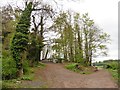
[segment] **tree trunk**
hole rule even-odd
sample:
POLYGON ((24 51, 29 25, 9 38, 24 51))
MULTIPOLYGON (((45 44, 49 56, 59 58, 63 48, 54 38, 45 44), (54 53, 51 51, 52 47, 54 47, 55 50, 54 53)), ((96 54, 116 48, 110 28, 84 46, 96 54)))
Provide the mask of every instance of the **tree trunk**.
POLYGON ((45 59, 47 59, 48 52, 48 48, 45 55, 45 59))
POLYGON ((84 30, 85 38, 85 64, 88 65, 89 63, 89 56, 88 43, 88 34, 86 29, 88 28, 85 28, 85 27, 84 25, 84 30))
POLYGON ((18 69, 17 73, 17 77, 21 78, 23 75, 23 68, 19 68, 21 69, 18 69))
POLYGON ((83 59, 83 55, 82 44, 82 34, 80 37, 80 32, 78 30, 78 43, 79 47, 78 45, 80 54, 80 59, 83 59))
POLYGON ((22 57, 20 60, 19 67, 17 72, 17 76, 20 78, 22 77, 24 72, 23 71, 23 65, 24 61, 26 58, 26 51, 23 51, 23 53, 21 53, 21 57, 22 57))
POLYGON ((64 49, 64 58, 67 62, 67 51, 68 50, 64 49))

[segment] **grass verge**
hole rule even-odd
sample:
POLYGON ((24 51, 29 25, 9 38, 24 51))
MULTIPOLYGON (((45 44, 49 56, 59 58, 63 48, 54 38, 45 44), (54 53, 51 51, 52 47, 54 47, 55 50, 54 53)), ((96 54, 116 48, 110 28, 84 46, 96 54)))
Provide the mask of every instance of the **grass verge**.
POLYGON ((65 64, 65 68, 72 71, 82 74, 90 74, 94 72, 94 68, 90 66, 86 67, 82 65, 79 65, 79 68, 76 68, 77 63, 70 63, 66 65, 65 64))
MULTIPOLYGON (((46 65, 40 62, 36 67, 29 67, 29 72, 22 76, 24 77, 15 79, 7 80, 3 80, 2 83, 2 88, 25 88, 20 85, 22 81, 27 81, 25 80, 30 81, 34 80, 35 72, 35 71, 38 67, 42 68, 46 67, 44 66, 46 65)), ((45 86, 41 87, 41 88, 45 87, 44 88, 47 86, 43 87, 45 86)))

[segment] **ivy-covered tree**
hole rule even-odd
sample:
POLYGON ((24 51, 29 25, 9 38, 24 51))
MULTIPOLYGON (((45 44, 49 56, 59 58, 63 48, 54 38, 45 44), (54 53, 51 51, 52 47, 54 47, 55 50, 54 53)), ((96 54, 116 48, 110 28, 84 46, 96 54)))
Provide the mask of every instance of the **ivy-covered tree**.
POLYGON ((18 70, 17 72, 17 76, 20 77, 23 75, 23 60, 27 59, 26 58, 26 52, 28 44, 29 38, 28 40, 28 35, 31 22, 30 24, 31 17, 32 7, 32 2, 30 2, 22 13, 20 20, 17 26, 16 27, 16 31, 13 38, 11 46, 11 49, 13 58, 16 62, 16 66, 18 70))

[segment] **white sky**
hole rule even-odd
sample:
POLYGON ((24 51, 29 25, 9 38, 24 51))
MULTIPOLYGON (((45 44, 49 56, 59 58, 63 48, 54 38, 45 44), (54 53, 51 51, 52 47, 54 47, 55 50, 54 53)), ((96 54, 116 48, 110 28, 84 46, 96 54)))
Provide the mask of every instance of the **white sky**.
MULTIPOLYGON (((106 32, 111 35, 112 42, 110 43, 112 44, 108 44, 109 52, 107 57, 100 57, 96 59, 98 61, 99 60, 103 61, 101 60, 112 59, 118 59, 118 1, 120 0, 81 0, 74 2, 67 2, 71 0, 66 1, 68 0, 59 0, 59 4, 60 2, 63 7, 61 8, 68 10, 66 9, 70 9, 72 10, 80 13, 81 14, 87 13, 87 11, 91 19, 93 19, 98 26, 102 29, 103 29, 104 32, 106 32)), ((24 3, 20 3, 21 0, 17 1, 18 0, 0 0, 0 5, 4 5, 4 4, 13 2, 19 6, 20 6, 24 3)), ((50 3, 51 0, 49 0, 50 3)))

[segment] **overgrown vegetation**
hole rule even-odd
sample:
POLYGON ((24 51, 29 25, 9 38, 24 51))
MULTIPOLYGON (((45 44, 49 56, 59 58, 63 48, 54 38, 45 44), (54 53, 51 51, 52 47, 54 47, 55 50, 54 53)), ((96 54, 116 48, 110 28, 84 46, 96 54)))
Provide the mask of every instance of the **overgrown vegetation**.
POLYGON ((82 74, 90 74, 96 71, 97 71, 97 69, 91 66, 87 66, 87 67, 81 64, 75 63, 71 63, 66 65, 65 64, 65 68, 66 68, 75 72, 82 74))
POLYGON ((118 71, 118 61, 109 61, 107 62, 103 62, 105 63, 104 68, 108 69, 108 70, 112 75, 114 79, 118 82, 118 77, 119 79, 118 74, 119 76, 118 71))
POLYGON ((14 78, 16 78, 16 71, 17 73, 16 65, 15 61, 10 57, 3 57, 2 60, 2 79, 4 80, 8 79, 7 80, 14 78))
MULTIPOLYGON (((26 71, 25 74, 20 78, 12 79, 8 80, 8 79, 2 81, 2 88, 25 88, 22 86, 20 86, 22 81, 33 81, 35 77, 35 72, 37 68, 42 68, 42 70, 45 66, 45 64, 41 63, 40 63, 34 67, 27 67, 28 71, 27 69, 27 73, 26 71)), ((46 86, 41 86, 43 87, 39 87, 41 88, 48 87, 46 86)), ((14 60, 13 59, 13 61, 14 61, 14 60)), ((38 79, 39 79, 39 78, 38 77, 38 79)))
POLYGON ((119 79, 119 73, 118 75, 119 66, 118 68, 119 64, 118 66, 118 60, 105 60, 105 61, 97 63, 95 63, 95 66, 103 66, 103 68, 107 69, 111 74, 116 81, 117 83, 119 79))

